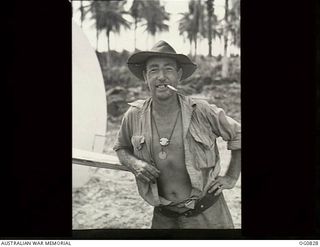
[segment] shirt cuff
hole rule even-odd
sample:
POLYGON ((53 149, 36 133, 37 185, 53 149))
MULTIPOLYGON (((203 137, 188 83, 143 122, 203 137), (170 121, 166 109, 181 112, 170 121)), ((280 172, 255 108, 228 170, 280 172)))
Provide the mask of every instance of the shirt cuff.
POLYGON ((116 151, 120 150, 121 149, 125 149, 132 150, 132 147, 128 146, 120 145, 121 144, 117 144, 113 146, 113 150, 116 151))
POLYGON ((234 140, 232 141, 228 141, 227 148, 229 150, 237 150, 241 149, 241 140, 234 140))

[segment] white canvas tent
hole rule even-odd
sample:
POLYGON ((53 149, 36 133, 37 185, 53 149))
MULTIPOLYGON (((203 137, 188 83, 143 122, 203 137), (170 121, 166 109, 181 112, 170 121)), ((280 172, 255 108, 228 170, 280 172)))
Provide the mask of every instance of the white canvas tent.
MULTIPOLYGON (((72 139, 73 155, 76 149, 86 151, 94 151, 100 153, 102 152, 104 143, 104 138, 106 131, 107 111, 107 107, 104 83, 102 74, 98 60, 94 50, 80 27, 73 21, 72 24, 72 139)), ((73 171, 73 180, 72 178, 73 187, 79 187, 86 183, 90 176, 90 169, 86 166, 81 166, 73 164, 72 173, 73 171)))

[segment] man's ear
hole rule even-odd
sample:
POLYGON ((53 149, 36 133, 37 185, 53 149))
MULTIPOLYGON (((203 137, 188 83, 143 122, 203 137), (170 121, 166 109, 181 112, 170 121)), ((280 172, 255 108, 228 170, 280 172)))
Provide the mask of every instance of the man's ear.
POLYGON ((144 69, 143 72, 143 76, 145 83, 147 80, 146 74, 144 69))
POLYGON ((149 85, 147 79, 146 73, 144 69, 143 74, 143 76, 145 84, 147 85, 149 90, 150 90, 149 85))
POLYGON ((179 68, 178 73, 178 77, 180 82, 183 72, 182 68, 179 68))

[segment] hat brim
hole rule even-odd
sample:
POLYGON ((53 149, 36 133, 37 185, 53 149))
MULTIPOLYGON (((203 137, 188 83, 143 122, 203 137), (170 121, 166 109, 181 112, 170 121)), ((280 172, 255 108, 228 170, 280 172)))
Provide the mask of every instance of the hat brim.
POLYGON ((197 67, 197 65, 192 62, 186 55, 173 53, 152 52, 150 51, 144 51, 132 55, 128 60, 127 64, 130 71, 138 78, 142 80, 144 80, 143 75, 143 71, 145 68, 145 64, 146 60, 153 56, 166 57, 172 58, 176 60, 179 64, 182 70, 182 73, 181 80, 185 79, 189 77, 193 74, 197 67))

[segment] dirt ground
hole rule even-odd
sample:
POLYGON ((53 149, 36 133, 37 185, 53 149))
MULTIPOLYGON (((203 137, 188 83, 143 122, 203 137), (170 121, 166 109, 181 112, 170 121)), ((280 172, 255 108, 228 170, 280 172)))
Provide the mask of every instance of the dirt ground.
MULTIPOLYGON (((93 174, 89 181, 82 187, 73 190, 73 229, 146 229, 150 228, 153 208, 148 204, 142 200, 138 193, 134 177, 130 172, 94 168, 90 168, 93 174)), ((241 176, 235 187, 231 190, 224 190, 224 194, 234 222, 235 228, 241 228, 241 176)), ((220 151, 221 159, 222 175, 226 171, 230 158, 230 152, 226 148, 226 143, 218 138, 218 144, 220 151)), ((116 130, 108 131, 108 142, 106 146, 105 153, 114 154, 111 148, 114 141, 116 130)))

